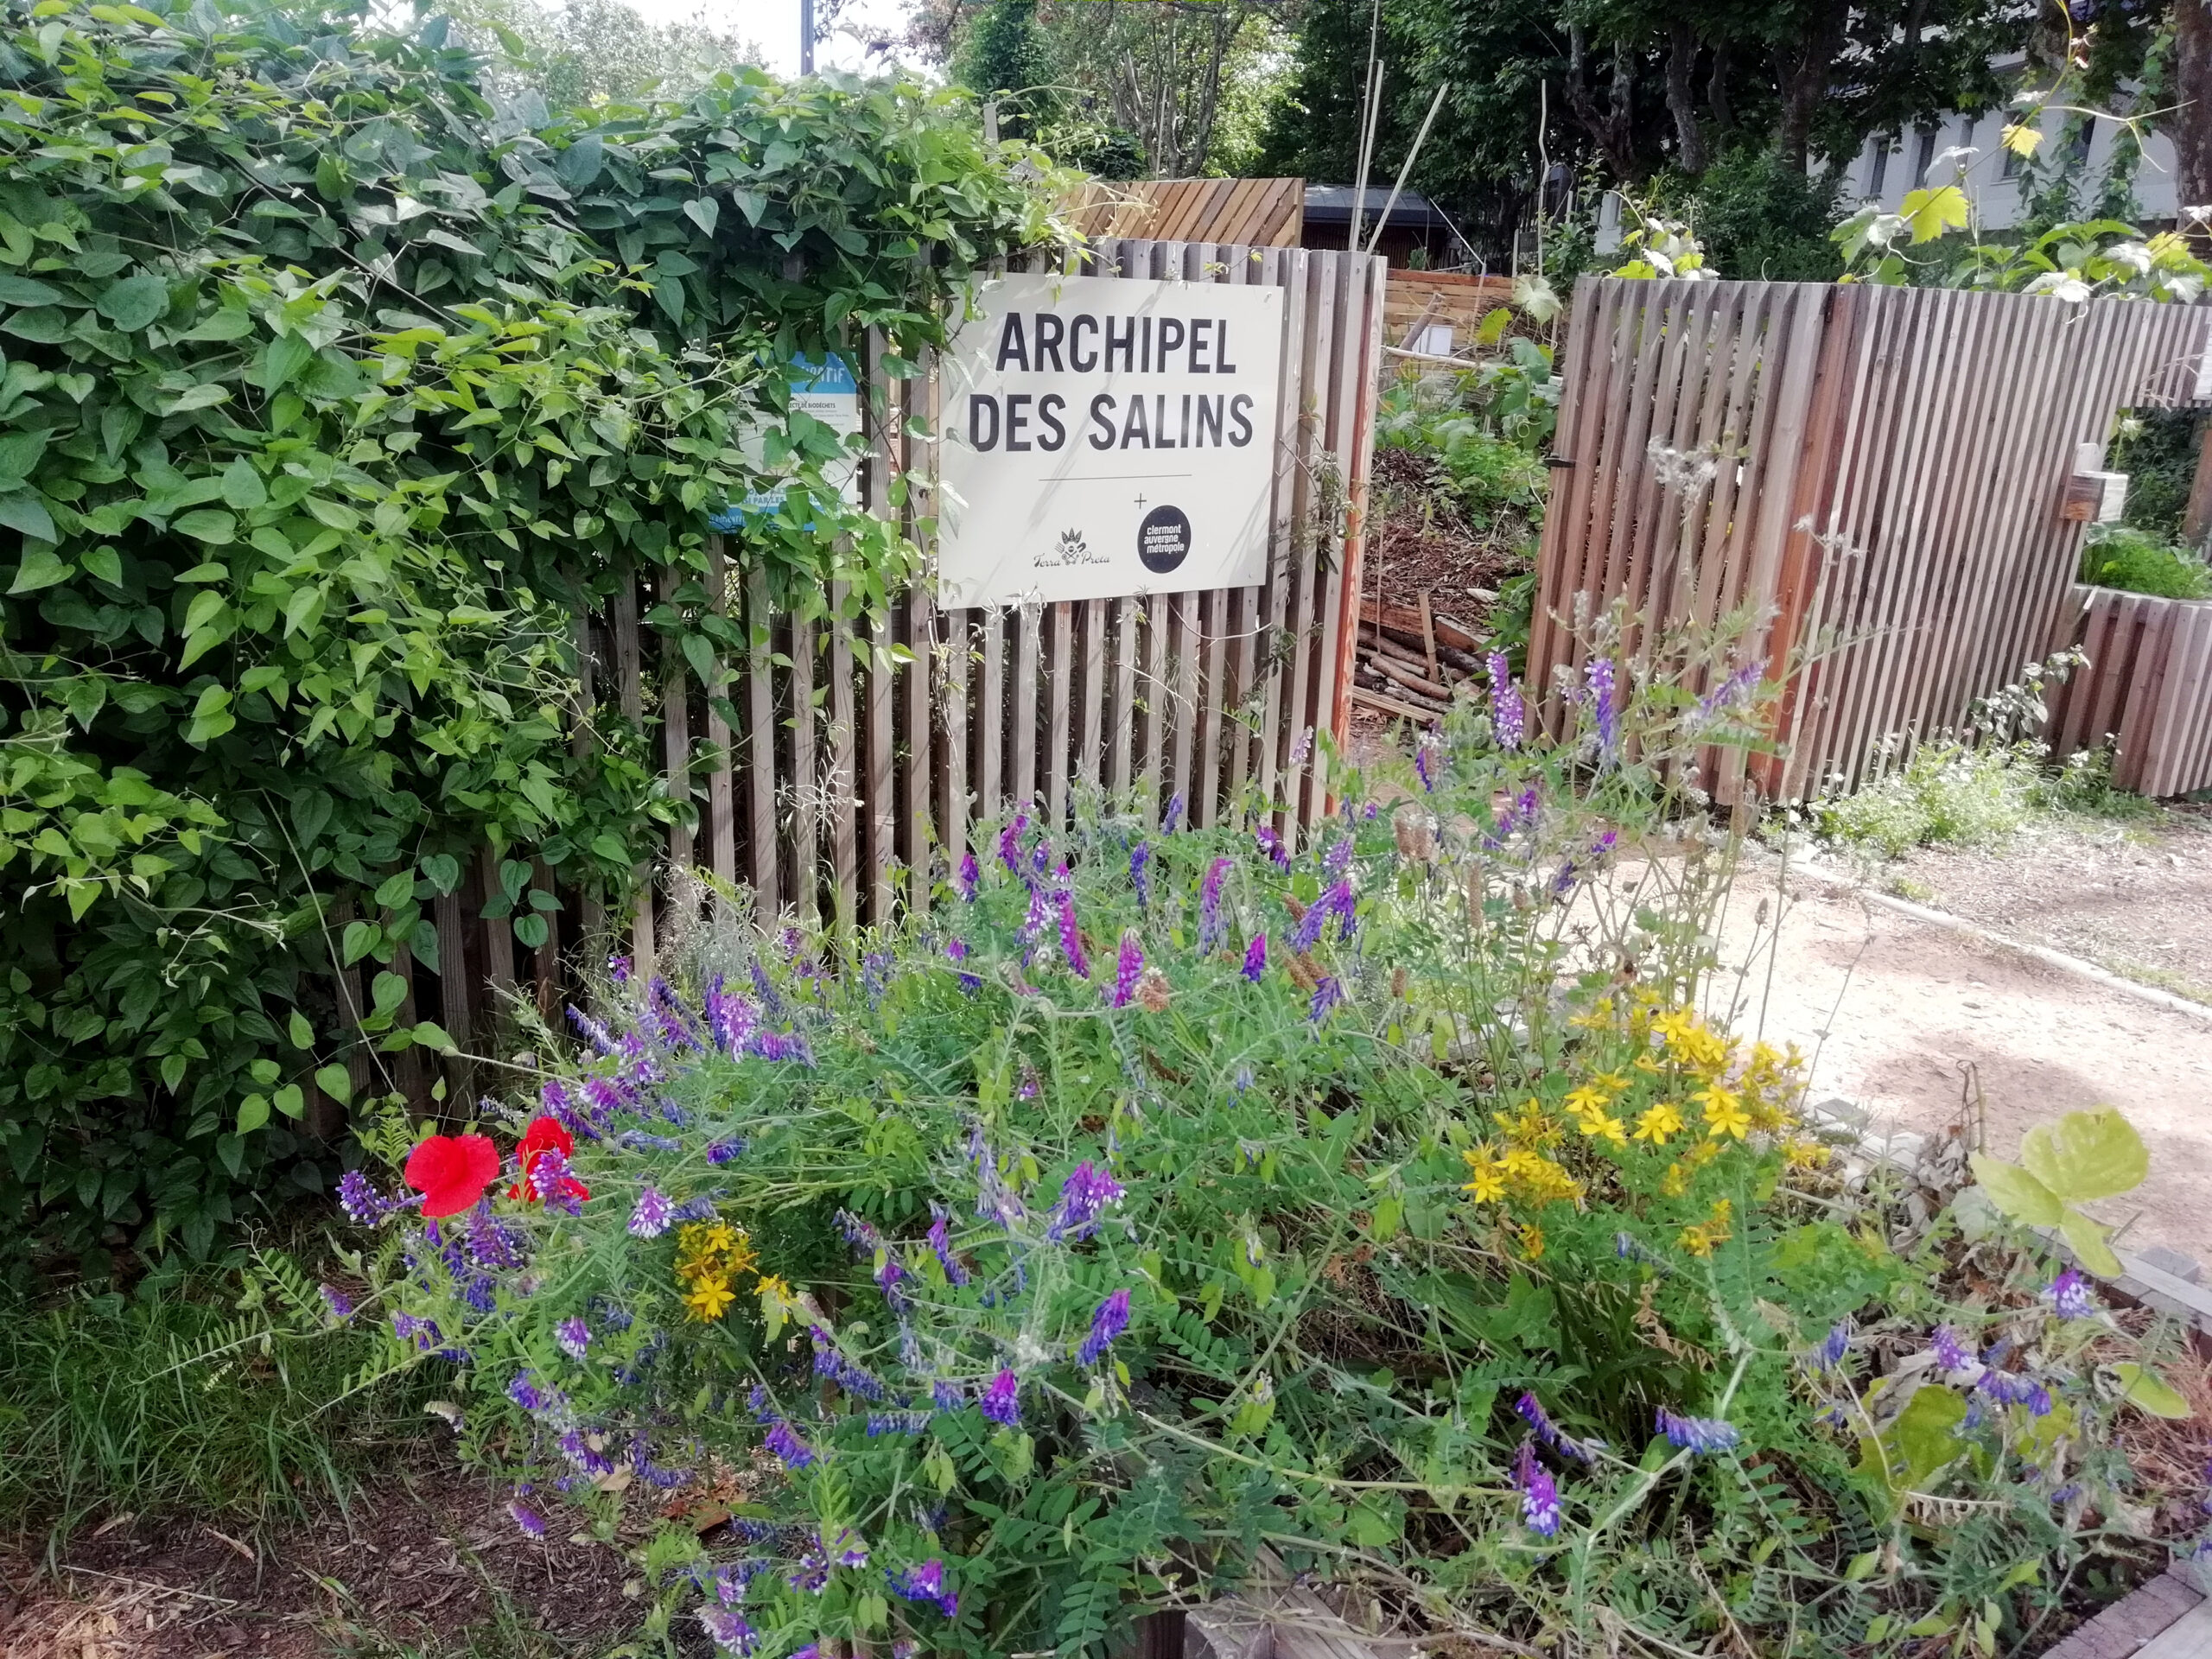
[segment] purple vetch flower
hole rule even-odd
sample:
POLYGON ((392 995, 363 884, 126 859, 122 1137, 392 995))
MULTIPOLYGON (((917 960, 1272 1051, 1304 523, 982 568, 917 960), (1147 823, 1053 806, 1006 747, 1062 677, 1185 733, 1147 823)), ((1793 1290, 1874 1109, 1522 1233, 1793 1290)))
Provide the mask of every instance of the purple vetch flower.
POLYGON ((650 1239, 659 1236, 670 1225, 673 1208, 669 1200, 655 1188, 648 1185, 639 1195, 627 1224, 627 1230, 634 1237, 650 1239))
POLYGON ((1344 1000, 1341 982, 1335 976, 1321 976, 1312 998, 1309 1008, 1308 1020, 1317 1024, 1326 1019, 1331 1011, 1344 1000))
POLYGON ((861 975, 863 988, 873 1007, 880 1006, 881 998, 888 988, 896 969, 896 958, 890 951, 879 950, 868 953, 863 957, 861 975))
POLYGON ((1063 890, 1059 896, 1058 911, 1060 950, 1069 969, 1077 977, 1087 980, 1090 977, 1090 965, 1082 946, 1071 892, 1063 890))
POLYGON ((1255 839, 1259 849, 1265 853, 1278 868, 1287 870, 1290 865, 1290 855, 1280 835, 1272 825, 1262 823, 1255 833, 1255 839))
POLYGON ((1332 880, 1340 880, 1345 876, 1354 855, 1355 845, 1351 836, 1343 836, 1333 841, 1323 855, 1322 863, 1325 874, 1332 880))
POLYGON ((1264 975, 1267 963, 1267 938, 1263 931, 1255 935, 1249 945, 1245 955, 1242 971, 1244 977, 1255 985, 1260 983, 1264 975))
POLYGON ((961 1384, 950 1379, 940 1378, 932 1382, 931 1391, 932 1402, 937 1409, 949 1411, 961 1409, 965 1402, 965 1394, 961 1384))
POLYGON ((566 1011, 569 1020, 601 1056, 613 1056, 618 1051, 614 1040, 605 1026, 573 1004, 569 1004, 566 1011))
POLYGON ((534 1510, 517 1499, 510 1502, 508 1510, 516 1525, 525 1536, 534 1540, 543 1540, 547 1535, 547 1522, 534 1510))
POLYGON ((1140 841, 1132 849, 1129 855, 1129 872, 1130 880, 1141 909, 1149 909, 1149 885, 1147 868, 1152 849, 1148 842, 1140 841))
POLYGON ((360 1226, 375 1226, 392 1213, 404 1206, 404 1201, 385 1198, 359 1169, 346 1170, 338 1185, 339 1204, 351 1220, 360 1226))
POLYGON ((1127 1329, 1129 1317, 1129 1292, 1125 1288, 1116 1289, 1099 1303, 1094 1312, 1090 1331, 1077 1351, 1078 1363, 1087 1366, 1097 1363, 1113 1343, 1127 1329))
POLYGON ((1614 704, 1617 687, 1615 665, 1609 658, 1595 658, 1586 665, 1587 696, 1594 712, 1600 758, 1611 759, 1615 750, 1618 738, 1618 711, 1614 704))
POLYGON ((742 1615, 734 1609, 714 1605, 704 1605, 696 1611, 697 1620, 719 1649, 744 1656, 751 1656, 757 1645, 756 1633, 742 1615))
POLYGON ((1289 753, 1288 764, 1294 767, 1303 766, 1311 757, 1314 739, 1314 728, 1309 726, 1303 728, 1294 742, 1289 753))
POLYGON ((817 1541, 809 1545, 798 1560, 792 1571, 786 1574, 786 1581, 793 1590, 804 1593, 821 1594, 829 1582, 829 1562, 820 1550, 817 1535, 817 1541))
POLYGON ((2049 1414, 2054 1407, 2047 1389, 2030 1376, 1985 1368, 1974 1387, 1999 1405, 2027 1407, 2031 1415, 2039 1418, 2049 1414))
POLYGON ((1515 1409, 1541 1442, 1565 1455, 1583 1462, 1592 1461, 1595 1452, 1605 1448, 1607 1442, 1594 1437, 1586 1440, 1578 1440, 1560 1430, 1532 1393, 1524 1391, 1516 1402, 1515 1409))
POLYGON ((771 1425, 763 1442, 788 1468, 795 1471, 808 1467, 815 1459, 815 1452, 796 1432, 787 1420, 779 1417, 771 1425))
POLYGON ((550 1403, 548 1395, 539 1387, 531 1373, 522 1370, 511 1380, 506 1390, 509 1398, 524 1410, 534 1414, 545 1410, 550 1403))
POLYGON ((710 1141, 705 1150, 707 1160, 710 1165, 718 1166, 729 1163, 743 1154, 748 1144, 743 1137, 731 1136, 710 1141))
POLYGON ((558 1322, 555 1327, 554 1335, 556 1344, 569 1358, 580 1360, 585 1357, 591 1340, 591 1333, 587 1324, 582 1318, 572 1316, 558 1322))
POLYGON ((834 1212, 833 1221, 840 1234, 858 1255, 872 1255, 886 1247, 882 1234, 864 1218, 841 1207, 834 1212))
POLYGON ((1201 883, 1198 949, 1202 955, 1221 942, 1225 931, 1221 912, 1222 889, 1233 861, 1224 856, 1212 860, 1201 883))
POLYGON ((1852 1332, 1851 1322, 1847 1319, 1834 1325, 1820 1344, 1808 1351, 1808 1361, 1816 1370, 1831 1370, 1839 1367, 1849 1350, 1852 1332))
POLYGON ((1161 823, 1161 834, 1170 836, 1175 834, 1182 821, 1185 809, 1185 800, 1182 792, 1179 791, 1171 796, 1161 823))
POLYGON ((983 1392, 979 1402, 981 1411, 987 1420, 1007 1427, 1018 1427, 1020 1420, 1019 1398, 1020 1386, 1016 1375, 1011 1369, 1001 1369, 983 1392))
POLYGON ((945 1589, 944 1562, 933 1559, 901 1573, 887 1571, 887 1579, 894 1593, 909 1601, 933 1603, 946 1618, 955 1617, 957 1611, 957 1596, 945 1589))
POLYGON ((1032 944, 1042 936, 1051 919, 1051 913, 1045 890, 1033 882, 1028 888, 1029 899, 1025 920, 1017 935, 1018 940, 1025 945, 1032 944))
POLYGON ((964 901, 972 902, 976 898, 980 886, 980 869, 973 851, 969 850, 963 853, 957 867, 954 880, 955 889, 959 898, 964 901))
POLYGON ((870 1438, 879 1438, 887 1434, 911 1435, 919 1433, 928 1427, 931 1419, 929 1411, 900 1410, 870 1414, 865 1421, 866 1433, 870 1438))
POLYGON ((1697 701, 1690 722, 1694 728, 1701 728, 1727 717, 1749 698, 1764 678, 1767 662, 1763 658, 1740 666, 1697 701))
POLYGON ((1143 953, 1135 930, 1126 930, 1123 934, 1118 950, 1116 982, 1110 997, 1109 1006, 1116 1008, 1125 1007, 1134 997, 1144 965, 1143 953))
POLYGON ((1511 677, 1507 658, 1503 652, 1492 652, 1488 657, 1487 666, 1491 686, 1492 733, 1501 747, 1509 751, 1516 750, 1525 736, 1526 714, 1524 702, 1511 677))
POLYGON ((556 1446, 569 1461, 583 1474, 595 1479, 612 1474, 613 1465, 600 1449, 592 1446, 589 1439, 582 1429, 569 1429, 556 1440, 556 1446))
MULTIPOLYGON (((964 940, 956 938, 948 942, 945 948, 947 957, 957 964, 964 963, 970 954, 970 949, 964 940)), ((957 981, 960 989, 965 994, 972 995, 981 988, 982 982, 981 977, 963 967, 957 969, 957 981)))
POLYGON ((556 1147, 538 1153, 531 1162, 529 1177, 531 1185, 550 1211, 556 1209, 572 1216, 581 1215, 581 1203, 575 1195, 575 1185, 567 1155, 556 1147))
POLYGON ((349 1319, 354 1311, 354 1306, 351 1300, 342 1290, 328 1283, 323 1283, 317 1287, 328 1315, 334 1322, 343 1322, 349 1319))
POLYGON ((1557 1534, 1560 1522, 1560 1505, 1556 1484, 1551 1473, 1536 1460, 1532 1443, 1524 1441, 1519 1449, 1515 1465, 1514 1482, 1521 1495, 1525 1524, 1541 1537, 1550 1538, 1557 1534))
POLYGON ((2069 1320, 2091 1317, 2094 1311, 2094 1304, 2084 1276, 2077 1268, 2069 1267, 2056 1278, 2045 1292, 2058 1318, 2069 1320))
POLYGON ((1028 824, 1027 813, 1017 814, 1001 831, 998 841, 998 857, 1011 874, 1020 875, 1020 841, 1028 824))
POLYGON ((1710 1453, 1731 1450, 1740 1444, 1740 1433, 1734 1426, 1723 1420, 1684 1415, 1662 1406, 1656 1413, 1656 1427, 1675 1446, 1698 1453, 1710 1453))
POLYGON ((986 1139, 980 1122, 970 1128, 969 1156, 976 1169, 978 1193, 976 1215, 1006 1228, 1025 1217, 1026 1211, 1015 1189, 1002 1178, 996 1155, 986 1139))
POLYGON ((607 960, 607 968, 610 976, 617 985, 626 985, 632 976, 632 958, 624 955, 610 955, 607 960))
POLYGON ((1124 1196, 1124 1188, 1109 1175, 1086 1159, 1066 1179, 1046 1235, 1049 1242, 1079 1241, 1091 1236, 1096 1230, 1097 1218, 1104 1208, 1117 1202, 1124 1196))
POLYGON ((1944 1324, 1936 1327, 1930 1332, 1930 1344, 1939 1369, 1948 1373, 1961 1373, 1974 1370, 1977 1363, 1955 1327, 1944 1324))
POLYGON ((1442 740, 1440 730, 1436 726, 1432 726, 1421 734, 1416 743, 1414 766, 1424 791, 1433 792, 1436 780, 1437 756, 1441 748, 1442 740))
POLYGON ((864 1567, 869 1560, 869 1552, 864 1541, 849 1528, 841 1529, 834 1539, 825 1541, 823 1545, 823 1552, 839 1566, 852 1568, 864 1567))
POLYGON ((950 1213, 932 1198, 930 1205, 932 1221, 926 1236, 931 1248, 944 1272, 948 1283, 956 1287, 965 1286, 970 1276, 955 1255, 950 1236, 950 1213))

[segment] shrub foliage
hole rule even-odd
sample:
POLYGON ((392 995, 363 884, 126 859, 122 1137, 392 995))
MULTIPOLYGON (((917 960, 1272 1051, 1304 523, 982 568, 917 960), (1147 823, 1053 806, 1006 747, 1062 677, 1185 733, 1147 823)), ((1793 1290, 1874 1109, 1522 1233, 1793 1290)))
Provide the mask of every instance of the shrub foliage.
MULTIPOLYGON (((611 709, 576 709, 575 617, 644 571, 669 598, 646 618, 709 683, 738 634, 702 588, 704 514, 761 480, 736 440, 763 422, 766 468, 802 486, 733 549, 800 609, 820 610, 832 579, 868 607, 910 567, 911 548, 819 483, 837 441, 785 404, 782 364, 880 334, 882 366, 896 377, 941 337, 947 299, 976 262, 1046 233, 1042 199, 943 97, 902 80, 783 86, 753 70, 724 74, 688 105, 550 112, 534 92, 494 105, 438 20, 408 35, 379 33, 359 16, 41 3, 0 32, 0 518, 22 542, 0 613, 10 702, 0 734, 0 859, 16 889, 0 922, 0 1226, 51 1246, 209 1244, 248 1188, 277 1195, 321 1184, 315 1149, 295 1133, 309 1071, 345 1088, 329 962, 382 963, 367 1032, 387 1046, 449 1042, 435 1027, 392 1030, 411 968, 442 969, 426 907, 488 846, 499 861, 488 914, 513 912, 535 857, 571 887, 620 895, 661 825, 695 810, 658 783, 643 737, 611 709)), ((512 924, 524 947, 543 940, 545 918, 524 906, 512 924)))

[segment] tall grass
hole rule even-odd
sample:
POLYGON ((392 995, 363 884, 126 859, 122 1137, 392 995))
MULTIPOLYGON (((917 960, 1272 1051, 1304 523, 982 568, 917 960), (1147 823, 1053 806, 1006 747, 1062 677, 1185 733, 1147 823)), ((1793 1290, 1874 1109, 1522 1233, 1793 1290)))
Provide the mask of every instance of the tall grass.
POLYGON ((378 1353, 371 1332, 316 1332, 303 1311, 271 1301, 262 1281, 206 1273, 150 1276, 130 1293, 73 1294, 47 1306, 0 1293, 0 1533, 46 1531, 50 1551, 95 1516, 127 1513, 142 1517, 187 1513, 253 1529, 349 1498, 367 1472, 399 1440, 420 1433, 418 1389, 408 1378, 366 1379, 378 1353))

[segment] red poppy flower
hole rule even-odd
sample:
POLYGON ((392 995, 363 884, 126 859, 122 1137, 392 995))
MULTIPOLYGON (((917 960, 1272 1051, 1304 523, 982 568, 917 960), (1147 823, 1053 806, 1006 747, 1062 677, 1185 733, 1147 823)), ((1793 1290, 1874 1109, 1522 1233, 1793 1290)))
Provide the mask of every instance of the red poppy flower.
MULTIPOLYGON (((520 1178, 510 1187, 509 1197, 536 1203, 540 1197, 530 1179, 537 1161, 549 1152, 558 1152, 564 1160, 573 1157, 575 1142, 570 1132, 554 1116, 542 1115, 531 1122, 518 1147, 520 1178)), ((563 1180, 561 1195, 581 1201, 589 1197, 588 1186, 570 1174, 563 1180)))
POLYGON ((421 1213, 431 1219, 461 1213, 474 1206, 499 1175, 501 1160, 492 1140, 482 1135, 432 1135, 413 1148, 404 1171, 407 1185, 425 1194, 421 1213))

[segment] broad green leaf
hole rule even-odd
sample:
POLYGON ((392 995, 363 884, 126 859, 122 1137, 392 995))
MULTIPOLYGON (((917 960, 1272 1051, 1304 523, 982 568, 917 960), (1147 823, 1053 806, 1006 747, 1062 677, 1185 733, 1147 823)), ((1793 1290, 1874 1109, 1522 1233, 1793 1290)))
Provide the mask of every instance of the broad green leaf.
POLYGON ((124 333, 136 333, 146 327, 167 312, 170 297, 168 283, 156 275, 143 274, 111 283, 97 300, 97 310, 124 333))
POLYGON ((372 983, 372 1000, 373 1011, 379 1014, 388 1014, 397 1009, 405 1000, 409 988, 407 982, 400 975, 388 971, 382 971, 376 975, 372 983))
POLYGON ((2031 157, 2043 141, 2044 135, 2038 127, 2015 123, 2005 124, 2000 132, 2000 143, 2005 149, 2024 158, 2031 157))
POLYGON ((265 1125, 270 1115, 270 1102, 263 1095, 257 1093, 247 1096, 241 1103, 237 1117, 236 1132, 241 1135, 254 1132, 265 1125))
POLYGON ((296 1010, 289 1016, 287 1033, 293 1046, 301 1049, 307 1049, 312 1046, 314 1039, 313 1027, 302 1014, 296 1010))
POLYGON ((42 497, 33 490, 16 490, 0 495, 0 524, 19 531, 28 538, 51 543, 60 539, 42 497))
POLYGON ((286 1084, 272 1092, 271 1103, 276 1111, 290 1120, 297 1121, 302 1117, 304 1109, 304 1093, 298 1084, 286 1084))
POLYGON ((544 915, 531 912, 526 912, 517 916, 513 923, 513 931, 518 941, 527 948, 535 950, 543 945, 550 936, 550 926, 544 915))
POLYGON ((410 901, 414 896, 415 877, 412 870, 402 870, 387 878, 378 887, 374 895, 374 902, 382 908, 394 909, 410 901))
POLYGON ((1969 1161, 1976 1179, 1999 1210, 2014 1219, 2033 1225, 2054 1226, 2059 1224, 2063 1209, 2063 1202, 2033 1175, 2018 1166, 1980 1154, 1972 1155, 1969 1161))
POLYGON ((354 920, 346 925, 342 934, 341 961, 343 965, 350 966, 359 962, 381 946, 383 940, 382 930, 374 925, 362 920, 354 920))
POLYGON ((297 375, 315 356, 315 348, 309 341, 297 334, 287 334, 271 341, 266 353, 261 378, 262 389, 272 393, 281 389, 297 375))
MULTIPOLYGON (((69 575, 68 568, 49 549, 34 549, 27 554, 19 568, 9 592, 12 594, 35 591, 65 580, 69 575)), ((4 505, 7 498, 0 497, 0 505, 4 505)))
POLYGON ((458 860, 453 855, 442 853, 430 855, 422 860, 420 867, 423 876, 442 893, 450 894, 458 887, 461 877, 461 867, 458 860))
POLYGON ((2109 1367, 2122 1389, 2122 1397, 2145 1412, 2160 1418, 2177 1421, 2190 1419, 2194 1413, 2188 1401, 2154 1371, 2138 1362, 2119 1362, 2109 1367))
POLYGON ((719 203, 712 197, 702 197, 687 202, 683 208, 683 214, 694 222, 702 233, 709 237, 714 235, 719 214, 719 203))
POLYGON ((1902 1414, 1883 1437, 1892 1456, 1891 1471, 1901 1490, 1919 1490, 1925 1480, 1961 1455, 1966 1446, 1954 1432, 1967 1414, 1966 1402, 1950 1389, 1927 1383, 1917 1389, 1902 1414))
POLYGON ((201 509, 185 513, 175 520, 173 527, 179 533, 213 545, 228 545, 235 537, 236 520, 232 513, 215 509, 201 509))
POLYGON ((61 290, 42 282, 12 275, 0 275, 0 302, 16 307, 40 307, 57 304, 67 297, 61 290))
POLYGON ((162 413, 167 416, 186 413, 221 404, 230 400, 231 394, 226 387, 213 382, 206 382, 191 388, 162 407, 162 413))
POLYGON ((2148 1152, 2139 1135, 2116 1109, 2104 1107, 2093 1113, 2070 1112, 2056 1123, 2037 1125, 2028 1130, 2022 1141, 2021 1164, 2040 1182, 2063 1200, 2077 1203, 2116 1196, 2138 1187, 2149 1173, 2148 1152))
POLYGON ((2064 1209, 2059 1224, 2063 1235, 2085 1269, 2101 1279, 2113 1279, 2121 1275, 2123 1265, 2106 1241, 2103 1229, 2084 1213, 2069 1206, 2064 1209))
POLYGON ((267 492, 259 474, 246 458, 242 455, 233 460, 222 476, 223 499, 226 505, 242 512, 263 506, 267 502, 267 492))
POLYGON ((415 1044, 444 1053, 457 1053, 457 1046, 442 1027, 434 1022, 420 1021, 411 1029, 415 1044))
POLYGON ((343 1065, 332 1064, 318 1068, 315 1074, 315 1084, 322 1092, 342 1105, 350 1103, 352 1093, 350 1074, 343 1065))

